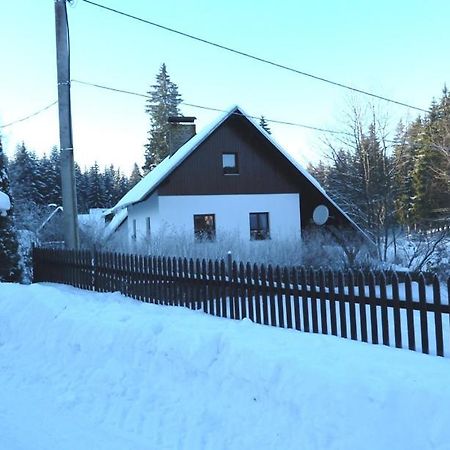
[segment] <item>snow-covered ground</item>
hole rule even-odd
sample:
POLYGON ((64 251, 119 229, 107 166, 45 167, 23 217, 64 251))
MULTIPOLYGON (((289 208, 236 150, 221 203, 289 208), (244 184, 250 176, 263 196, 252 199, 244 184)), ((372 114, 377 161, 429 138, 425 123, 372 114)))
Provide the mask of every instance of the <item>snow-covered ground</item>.
POLYGON ((239 322, 209 316, 197 311, 141 303, 116 294, 99 294, 59 285, 30 285, 0 284, 0 450, 44 450, 237 449, 449 449, 450 397, 450 360, 396 349, 370 345, 337 338, 255 325, 247 320, 239 322))

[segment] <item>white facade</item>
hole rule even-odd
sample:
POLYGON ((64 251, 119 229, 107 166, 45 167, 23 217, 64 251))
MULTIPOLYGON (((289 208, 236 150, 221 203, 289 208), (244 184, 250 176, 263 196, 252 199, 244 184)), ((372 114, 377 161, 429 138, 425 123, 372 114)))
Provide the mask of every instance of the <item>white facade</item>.
POLYGON ((249 214, 267 212, 269 216, 270 237, 271 241, 284 240, 296 240, 300 238, 300 198, 298 193, 288 194, 260 194, 173 196, 159 196, 156 192, 146 200, 128 207, 128 219, 127 223, 129 240, 133 241, 135 235, 137 241, 154 236, 171 236, 182 235, 190 237, 195 241, 194 228, 194 215, 201 214, 215 214, 216 240, 220 241, 235 236, 243 241, 250 240, 250 225, 249 214))

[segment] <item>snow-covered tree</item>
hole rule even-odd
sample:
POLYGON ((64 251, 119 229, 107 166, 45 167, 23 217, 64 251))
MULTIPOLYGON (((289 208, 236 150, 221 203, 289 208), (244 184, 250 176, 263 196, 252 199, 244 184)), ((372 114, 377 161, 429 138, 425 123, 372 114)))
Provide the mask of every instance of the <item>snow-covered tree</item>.
MULTIPOLYGON (((6 216, 0 215, 0 281, 17 282, 21 280, 21 271, 19 263, 20 258, 19 253, 19 245, 13 219, 12 211, 10 210, 6 216)), ((11 197, 11 195, 8 174, 2 147, 1 138, 0 139, 0 191, 11 197)))
POLYGON ((13 159, 10 164, 11 184, 11 188, 17 208, 20 208, 26 204, 32 202, 36 203, 38 190, 37 181, 37 169, 36 156, 26 148, 25 144, 23 143, 18 145, 13 159))
POLYGON ((150 171, 169 154, 168 141, 168 134, 169 128, 168 121, 168 117, 180 115, 179 105, 182 101, 177 85, 171 81, 165 64, 162 64, 159 72, 156 77, 156 82, 148 92, 150 97, 147 101, 145 110, 150 116, 150 129, 148 133, 148 142, 145 146, 145 163, 143 168, 145 174, 150 171))

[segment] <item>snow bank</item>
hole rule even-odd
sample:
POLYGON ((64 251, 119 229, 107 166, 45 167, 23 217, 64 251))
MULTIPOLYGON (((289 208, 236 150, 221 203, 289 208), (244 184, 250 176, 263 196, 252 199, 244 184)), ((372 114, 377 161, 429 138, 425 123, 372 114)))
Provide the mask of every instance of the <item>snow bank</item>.
POLYGON ((110 450, 171 449, 404 449, 449 448, 448 437, 450 386, 448 382, 450 360, 411 352, 339 339, 255 325, 247 320, 239 322, 213 317, 185 309, 144 304, 116 294, 97 294, 65 286, 0 284, 0 448, 9 450, 30 449, 106 449, 110 450))

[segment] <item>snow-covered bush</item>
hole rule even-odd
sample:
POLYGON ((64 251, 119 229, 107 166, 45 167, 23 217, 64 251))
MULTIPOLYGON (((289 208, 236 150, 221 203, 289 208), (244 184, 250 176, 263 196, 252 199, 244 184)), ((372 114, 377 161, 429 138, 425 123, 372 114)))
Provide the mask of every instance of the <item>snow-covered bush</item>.
POLYGON ((201 241, 194 241, 191 235, 182 232, 176 233, 172 232, 169 234, 162 233, 149 239, 145 238, 135 242, 131 247, 132 252, 155 255, 170 256, 216 260, 225 259, 230 251, 234 260, 269 265, 294 265, 301 264, 302 258, 301 241, 276 240, 252 241, 242 238, 236 233, 222 234, 221 239, 213 242, 207 240, 201 241))
POLYGON ((436 232, 417 232, 405 236, 400 240, 397 253, 402 265, 413 272, 424 271, 435 272, 444 278, 450 275, 450 229, 444 229, 436 232))
POLYGON ((206 241, 195 242, 191 234, 171 230, 153 235, 149 238, 141 237, 129 244, 125 231, 116 233, 106 239, 102 228, 94 228, 80 232, 80 240, 83 248, 95 248, 101 251, 109 251, 157 256, 180 257, 217 260, 226 259, 229 251, 233 260, 268 265, 292 266, 299 265, 318 267, 328 267, 335 270, 364 268, 368 270, 395 269, 432 271, 440 273, 444 278, 450 274, 450 239, 446 238, 436 243, 436 236, 426 235, 403 236, 398 238, 396 253, 390 252, 388 261, 381 261, 375 248, 365 239, 352 230, 337 230, 313 229, 304 231, 301 240, 294 241, 286 240, 282 241, 278 240, 252 241, 243 239, 236 234, 230 233, 216 242, 206 241))
POLYGON ((303 265, 315 267, 329 267, 336 270, 351 268, 365 268, 369 267, 373 268, 378 267, 378 263, 371 252, 367 242, 353 230, 343 230, 335 229, 331 230, 321 229, 312 229, 304 232, 302 242, 302 261, 303 265))
POLYGON ((338 242, 334 236, 324 231, 305 231, 301 240, 275 240, 253 241, 241 238, 238 234, 229 233, 217 241, 194 241, 191 234, 171 230, 147 238, 143 237, 127 244, 126 236, 114 236, 105 240, 100 234, 94 234, 89 237, 90 241, 84 240, 85 244, 89 242, 99 250, 125 252, 149 255, 216 260, 225 259, 230 251, 233 260, 268 265, 292 266, 299 265, 340 269, 350 267, 368 266, 368 250, 361 244, 361 240, 347 235, 345 242, 338 242))

